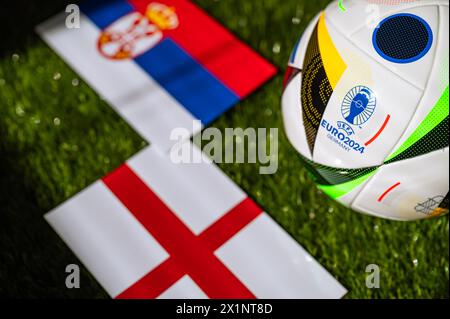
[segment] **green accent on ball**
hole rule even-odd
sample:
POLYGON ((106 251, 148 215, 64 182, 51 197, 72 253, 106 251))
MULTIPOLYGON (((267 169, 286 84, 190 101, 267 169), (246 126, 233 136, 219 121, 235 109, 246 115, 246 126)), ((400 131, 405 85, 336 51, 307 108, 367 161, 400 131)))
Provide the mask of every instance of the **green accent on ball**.
POLYGON ((335 199, 339 198, 348 193, 364 182, 376 172, 376 170, 374 170, 369 173, 367 173, 367 174, 345 183, 334 185, 318 185, 319 188, 325 193, 332 198, 335 199))
POLYGON ((391 161, 392 159, 405 151, 422 138, 431 131, 445 119, 449 114, 449 86, 447 86, 443 93, 433 108, 426 117, 416 129, 404 143, 393 153, 387 158, 385 162, 391 161))

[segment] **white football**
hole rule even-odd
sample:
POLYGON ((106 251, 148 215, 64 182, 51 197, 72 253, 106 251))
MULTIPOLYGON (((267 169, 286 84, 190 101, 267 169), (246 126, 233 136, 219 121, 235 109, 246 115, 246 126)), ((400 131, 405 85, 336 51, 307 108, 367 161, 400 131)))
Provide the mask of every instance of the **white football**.
POLYGON ((448 60, 449 50, 449 1, 397 1, 357 0, 333 2, 310 23, 295 46, 288 65, 282 99, 282 109, 286 134, 322 191, 343 204, 363 213, 396 220, 416 220, 448 213, 449 199, 449 140, 448 136, 449 94, 448 60))

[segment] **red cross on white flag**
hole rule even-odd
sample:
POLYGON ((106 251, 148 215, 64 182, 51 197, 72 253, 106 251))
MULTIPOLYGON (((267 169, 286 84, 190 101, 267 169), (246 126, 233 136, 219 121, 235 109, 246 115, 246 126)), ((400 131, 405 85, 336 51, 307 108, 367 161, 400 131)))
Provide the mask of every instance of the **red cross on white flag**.
POLYGON ((117 298, 331 298, 340 298, 347 291, 300 246, 212 163, 190 164, 173 164, 166 154, 160 153, 149 147, 135 156, 108 176, 97 182, 46 215, 48 221, 112 297, 117 298))

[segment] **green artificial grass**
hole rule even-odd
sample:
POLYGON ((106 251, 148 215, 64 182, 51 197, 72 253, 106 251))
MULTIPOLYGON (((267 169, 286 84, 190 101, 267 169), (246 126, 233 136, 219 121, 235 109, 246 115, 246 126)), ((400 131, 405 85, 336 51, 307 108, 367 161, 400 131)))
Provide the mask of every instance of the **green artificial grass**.
MULTIPOLYGON (((1 41, 0 46, 0 296, 19 297, 107 298, 106 294, 86 269, 82 268, 81 288, 69 290, 65 286, 65 265, 79 262, 43 219, 45 213, 109 172, 145 146, 146 142, 56 55, 32 30, 35 25, 53 14, 63 10, 67 1, 32 2, 22 0, 0 4, 1 41)), ((313 184, 283 132, 280 105, 283 72, 293 45, 309 22, 330 1, 272 0, 200 0, 196 2, 247 43, 276 65, 281 72, 261 89, 214 122, 212 126, 222 130, 226 127, 279 127, 279 169, 275 175, 259 175, 257 164, 220 164, 221 168, 256 201, 349 290, 345 298, 449 298, 449 216, 417 222, 394 222, 362 215, 341 206, 324 195, 313 184), (379 289, 368 289, 365 284, 367 264, 378 264, 381 271, 379 289)))

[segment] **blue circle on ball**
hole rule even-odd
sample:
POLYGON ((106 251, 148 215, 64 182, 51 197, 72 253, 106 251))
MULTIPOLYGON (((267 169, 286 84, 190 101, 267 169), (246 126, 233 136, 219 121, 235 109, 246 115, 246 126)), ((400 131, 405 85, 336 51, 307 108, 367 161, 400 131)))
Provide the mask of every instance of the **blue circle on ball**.
POLYGON ((381 21, 374 31, 372 38, 373 45, 377 53, 386 60, 396 63, 410 63, 418 60, 425 56, 432 46, 433 40, 433 34, 430 26, 424 19, 416 15, 408 13, 399 13, 388 17, 381 21))

